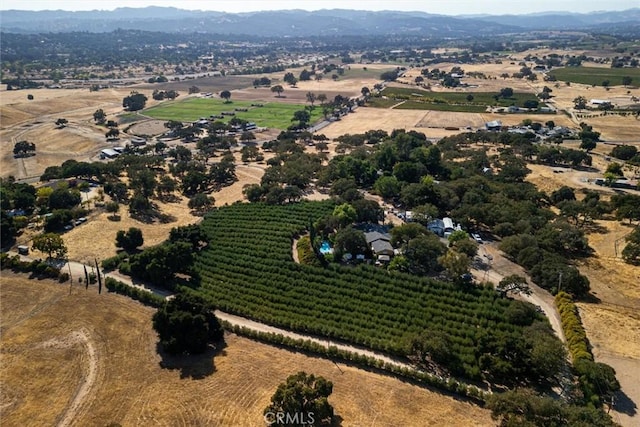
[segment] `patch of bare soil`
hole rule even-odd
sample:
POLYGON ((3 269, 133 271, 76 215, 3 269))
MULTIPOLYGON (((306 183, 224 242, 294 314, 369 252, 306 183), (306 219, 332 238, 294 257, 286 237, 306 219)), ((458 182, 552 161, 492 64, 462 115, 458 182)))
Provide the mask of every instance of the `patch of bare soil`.
POLYGON ((3 273, 0 282, 3 301, 0 323, 3 327, 0 374, 2 418, 5 425, 54 425, 61 422, 88 378, 89 352, 81 340, 74 340, 77 331, 87 330, 87 340, 94 346, 97 363, 94 385, 86 395, 81 408, 70 422, 70 426, 105 425, 116 422, 122 425, 203 425, 264 426, 263 411, 277 387, 289 375, 301 371, 323 376, 333 382, 334 390, 329 400, 342 420, 342 425, 399 426, 451 425, 462 426, 494 426, 487 410, 399 380, 330 361, 280 349, 231 335, 226 335, 226 347, 216 355, 212 352, 196 357, 162 358, 156 351, 157 337, 151 326, 152 310, 122 296, 74 287, 70 296, 68 287, 49 281, 30 281, 26 277, 3 273), (55 301, 22 322, 7 329, 4 324, 5 314, 13 318, 30 313, 31 301, 55 301))
POLYGON ((153 136, 161 134, 168 130, 165 126, 166 121, 158 120, 147 120, 136 123, 128 129, 128 133, 134 135, 151 135, 153 136))

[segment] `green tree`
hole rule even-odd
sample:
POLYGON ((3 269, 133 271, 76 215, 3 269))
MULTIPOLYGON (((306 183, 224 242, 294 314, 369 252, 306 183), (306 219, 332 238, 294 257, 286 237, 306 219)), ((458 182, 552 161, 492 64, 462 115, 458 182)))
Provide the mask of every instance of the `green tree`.
POLYGON ((631 85, 633 78, 629 76, 623 76, 622 79, 622 83, 624 86, 628 86, 631 85))
POLYGON ((110 128, 105 134, 105 138, 109 141, 109 140, 118 139, 119 137, 120 132, 118 129, 114 128, 110 128))
POLYGON ((135 91, 132 91, 129 96, 125 97, 122 104, 125 109, 129 111, 136 111, 144 109, 146 102, 148 98, 146 96, 135 91))
POLYGON ((453 343, 451 342, 450 335, 438 328, 430 328, 422 331, 412 339, 408 354, 415 357, 422 366, 429 370, 438 369, 437 365, 448 366, 452 365, 456 355, 453 349, 453 343))
POLYGON ((117 215, 119 211, 120 207, 119 203, 116 201, 112 201, 114 202, 109 202, 105 204, 105 210, 109 213, 111 214, 111 218, 113 219, 117 219, 117 215))
POLYGON ((583 110, 586 108, 587 104, 587 99, 583 96, 578 96, 573 100, 574 106, 575 109, 579 110, 583 110))
POLYGON ((626 242, 626 245, 622 252, 622 256, 625 262, 635 265, 640 265, 640 226, 636 226, 632 232, 625 238, 626 242))
POLYGON ((119 230, 116 235, 116 247, 123 248, 127 253, 133 252, 139 247, 143 245, 144 241, 142 231, 140 228, 132 227, 127 231, 119 230))
POLYGON ((47 253, 49 258, 54 258, 60 259, 64 258, 67 253, 67 248, 61 236, 55 233, 43 233, 34 237, 32 243, 32 249, 47 253))
POLYGON ((311 106, 312 107, 313 107, 316 100, 316 95, 312 92, 307 92, 306 95, 307 102, 309 102, 311 106))
POLYGON ((527 283, 526 278, 518 275, 510 275, 504 278, 498 283, 497 290, 506 295, 508 292, 512 292, 514 294, 521 294, 530 295, 531 291, 527 283))
POLYGON ((231 92, 228 90, 224 90, 220 92, 220 97, 225 100, 225 103, 229 103, 231 98, 231 92))
POLYGON ((613 163, 608 164, 605 172, 613 174, 617 176, 623 176, 624 174, 622 168, 622 164, 615 162, 611 162, 613 163))
POLYGON ((102 109, 97 109, 93 114, 93 118, 96 123, 97 124, 101 125, 105 123, 107 115, 105 113, 102 109))
POLYGON ((180 354, 184 353, 195 354, 204 352, 210 343, 221 342, 224 336, 223 330, 218 320, 214 314, 214 307, 200 297, 190 293, 178 293, 175 297, 168 301, 153 315, 153 326, 159 336, 160 343, 165 351, 174 354, 180 354))
POLYGON ((298 372, 297 374, 289 376, 285 382, 280 384, 271 399, 271 403, 264 411, 265 419, 270 426, 281 427, 292 425, 327 426, 332 425, 334 420, 334 410, 328 399, 334 389, 331 381, 303 372, 298 372))
POLYGON ((635 146, 627 145, 617 145, 611 151, 610 155, 621 160, 629 160, 633 158, 638 152, 637 148, 635 146))
POLYGON ((500 90, 500 96, 503 98, 510 98, 512 97, 514 93, 513 89, 509 87, 505 87, 500 90))
POLYGON ((274 93, 277 93, 276 97, 280 98, 281 97, 281 93, 285 90, 284 89, 282 85, 274 85, 276 86, 272 86, 270 90, 274 93))
POLYGON ((450 249, 443 255, 438 258, 438 263, 446 270, 447 274, 452 280, 457 281, 465 274, 468 273, 471 262, 471 259, 465 254, 450 249))
POLYGON ((343 254, 350 254, 355 257, 355 255, 362 254, 366 254, 370 251, 363 232, 355 229, 350 226, 337 230, 335 237, 335 244, 334 249, 337 259, 342 259, 343 254))
POLYGON ((357 213, 355 209, 351 204, 347 203, 342 204, 335 207, 333 212, 333 216, 337 218, 340 225, 344 227, 355 222, 357 217, 357 213))
POLYGON ((50 209, 70 209, 80 204, 81 200, 81 196, 79 192, 75 190, 70 190, 66 188, 57 188, 49 195, 48 200, 48 204, 50 209))
POLYGON ((189 209, 193 210, 200 214, 204 213, 211 209, 214 205, 215 199, 203 193, 198 193, 189 199, 188 205, 189 209))

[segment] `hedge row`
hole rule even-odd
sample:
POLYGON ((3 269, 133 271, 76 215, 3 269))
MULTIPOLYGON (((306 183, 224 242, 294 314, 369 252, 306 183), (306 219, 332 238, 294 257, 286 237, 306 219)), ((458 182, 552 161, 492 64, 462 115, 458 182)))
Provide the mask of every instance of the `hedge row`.
POLYGON ((221 321, 223 328, 230 332, 265 343, 281 346, 301 351, 315 354, 335 360, 341 360, 359 366, 382 370, 397 376, 411 380, 424 385, 430 386, 469 398, 477 403, 484 403, 489 393, 482 390, 475 386, 466 384, 451 378, 445 378, 414 369, 399 366, 371 357, 340 349, 334 346, 326 347, 319 343, 309 340, 291 338, 280 334, 261 332, 231 324, 225 321, 221 321))
POLYGON ((571 356, 574 365, 581 360, 588 360, 593 361, 593 356, 589 348, 589 343, 576 306, 573 301, 570 295, 564 292, 559 292, 555 298, 555 302, 561 317, 561 322, 571 356))
POLYGON ((56 279, 61 283, 69 280, 69 273, 63 272, 58 268, 54 266, 52 266, 41 260, 25 261, 21 261, 18 255, 11 256, 7 253, 2 253, 0 256, 0 269, 10 269, 15 272, 28 273, 32 273, 40 277, 56 279))
POLYGON ((145 305, 158 308, 164 304, 165 298, 154 293, 131 286, 110 277, 107 277, 105 281, 106 288, 111 292, 112 292, 127 296, 135 300, 139 301, 145 305))

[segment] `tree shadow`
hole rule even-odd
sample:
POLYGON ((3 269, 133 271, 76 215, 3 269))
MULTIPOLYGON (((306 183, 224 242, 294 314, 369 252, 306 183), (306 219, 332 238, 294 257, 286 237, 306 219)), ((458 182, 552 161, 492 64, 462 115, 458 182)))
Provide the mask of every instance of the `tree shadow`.
POLYGON ((165 352, 160 343, 156 343, 156 349, 161 358, 159 364, 161 368, 172 370, 180 370, 180 378, 184 379, 188 378, 197 380, 206 378, 216 371, 214 360, 215 356, 226 355, 226 343, 222 341, 213 345, 208 345, 206 351, 200 354, 187 355, 183 354, 179 355, 175 355, 165 352))
POLYGON ((633 416, 637 414, 637 405, 624 391, 620 390, 615 393, 614 399, 614 407, 616 411, 625 414, 629 416, 633 416))
POLYGON ((590 233, 606 234, 610 231, 607 228, 597 223, 593 222, 589 223, 583 225, 583 231, 590 233))
POLYGON ((343 418, 340 415, 334 414, 333 419, 331 425, 333 427, 341 427, 343 422, 343 418))

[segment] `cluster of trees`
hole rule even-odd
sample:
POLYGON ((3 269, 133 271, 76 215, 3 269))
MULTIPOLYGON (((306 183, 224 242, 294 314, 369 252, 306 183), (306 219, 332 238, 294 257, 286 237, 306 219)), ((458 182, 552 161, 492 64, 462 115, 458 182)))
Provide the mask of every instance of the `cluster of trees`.
POLYGON ((258 80, 258 78, 253 81, 253 86, 256 87, 260 86, 264 86, 268 87, 271 86, 271 79, 270 79, 267 77, 262 77, 260 78, 258 80))
POLYGON ((30 184, 17 183, 12 179, 3 179, 0 183, 0 199, 2 219, 2 245, 12 243, 17 233, 29 224, 29 216, 36 212, 45 215, 45 221, 44 228, 46 232, 60 231, 73 220, 87 215, 87 210, 79 206, 81 202, 81 190, 88 188, 88 184, 84 182, 71 181, 72 187, 65 181, 60 181, 54 186, 44 186, 37 189, 30 184), (13 214, 8 214, 10 210, 15 210, 13 214))
POLYGON ((169 90, 165 91, 155 89, 152 94, 152 98, 155 100, 162 100, 167 99, 172 100, 178 97, 179 93, 177 91, 173 90, 169 90))
MULTIPOLYGON (((190 149, 183 146, 178 146, 166 152, 167 156, 177 159, 169 165, 169 173, 162 167, 167 159, 159 154, 164 154, 166 146, 163 142, 139 149, 129 149, 136 152, 125 153, 110 163, 98 162, 91 163, 72 160, 65 161, 61 166, 48 167, 41 177, 42 181, 64 178, 74 178, 98 182, 104 185, 104 192, 116 202, 128 204, 130 213, 141 216, 152 216, 161 215, 152 199, 167 201, 175 198, 174 193, 179 191, 190 198, 202 193, 206 196, 212 187, 228 186, 236 180, 234 159, 231 154, 223 155, 218 162, 208 165, 205 157, 195 159, 190 149), (124 183, 121 177, 125 172, 128 178, 128 184, 124 183)), ((207 209, 211 206, 207 203, 202 204, 202 195, 194 201, 194 209, 199 211, 207 209)), ((116 207, 111 213, 116 213, 120 209, 116 207)), ((76 203, 80 202, 78 192, 76 203)), ((211 140, 220 138, 214 135, 211 140)), ((52 205, 51 208, 60 208, 52 205)), ((230 145, 223 149, 228 149, 230 145)))
POLYGON ((35 155, 36 149, 36 144, 25 140, 19 141, 14 144, 13 152, 15 157, 25 157, 35 155))
POLYGON ((591 166, 592 162, 592 157, 587 153, 585 151, 545 145, 540 145, 537 150, 536 160, 540 163, 550 165, 564 165, 576 167, 579 166, 591 166))
POLYGON ((190 277, 189 283, 195 286, 198 282, 198 275, 193 269, 193 265, 195 254, 207 245, 208 239, 197 226, 185 226, 172 229, 168 240, 162 244, 150 247, 136 253, 136 249, 144 243, 141 231, 136 228, 131 228, 126 232, 122 230, 117 233, 116 246, 124 248, 124 252, 112 258, 105 259, 102 264, 104 268, 109 269, 118 268, 120 272, 167 289, 174 289, 178 273, 190 277))
POLYGON ((164 83, 168 82, 168 78, 167 77, 163 75, 158 75, 160 76, 155 76, 151 77, 148 79, 148 83, 164 83))

